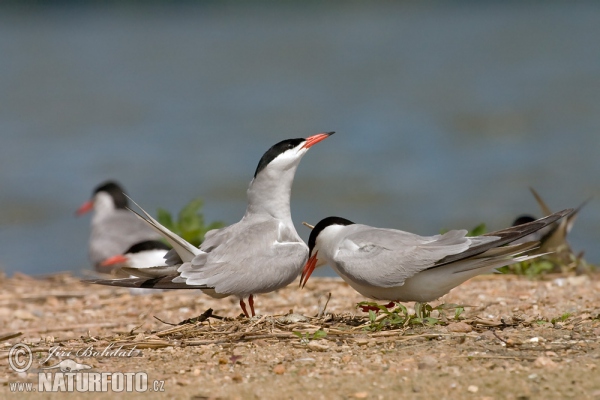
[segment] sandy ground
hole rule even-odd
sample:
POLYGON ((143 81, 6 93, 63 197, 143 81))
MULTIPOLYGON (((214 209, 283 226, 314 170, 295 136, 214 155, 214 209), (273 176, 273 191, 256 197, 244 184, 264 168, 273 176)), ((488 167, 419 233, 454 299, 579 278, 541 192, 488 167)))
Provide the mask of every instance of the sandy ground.
MULTIPOLYGON (((433 312, 442 322, 432 326, 417 324, 374 332, 367 331, 369 316, 356 308, 356 303, 365 299, 337 279, 313 278, 303 291, 293 285, 281 291, 256 297, 256 309, 260 316, 250 320, 240 317, 236 299, 213 300, 195 291, 174 291, 137 295, 125 289, 84 284, 70 275, 57 275, 40 280, 21 275, 0 279, 0 355, 3 361, 0 370, 0 398, 62 398, 66 393, 12 393, 11 382, 32 382, 37 385, 39 372, 68 358, 90 366, 92 372, 146 372, 149 380, 149 390, 164 389, 158 392, 120 394, 129 398, 252 399, 398 399, 527 399, 600 398, 600 275, 580 276, 555 275, 536 280, 500 275, 479 277, 464 284, 432 305, 449 302, 468 306, 457 322, 452 311, 444 318, 433 312), (17 373, 9 367, 9 349, 16 343, 27 343, 33 352, 32 366, 27 372, 17 373), (170 326, 154 318, 174 323, 198 316, 211 307, 217 316, 230 318, 170 326), (324 306, 328 293, 333 294, 322 317, 314 318, 324 306), (106 353, 88 357, 81 354, 86 349, 106 353), (316 330, 328 332, 324 338, 311 339, 316 330), (107 357, 107 350, 121 349, 123 354, 107 357), (301 333, 310 340, 299 338, 294 332, 301 333)), ((114 392, 89 394, 77 393, 75 397, 111 398, 114 392)))

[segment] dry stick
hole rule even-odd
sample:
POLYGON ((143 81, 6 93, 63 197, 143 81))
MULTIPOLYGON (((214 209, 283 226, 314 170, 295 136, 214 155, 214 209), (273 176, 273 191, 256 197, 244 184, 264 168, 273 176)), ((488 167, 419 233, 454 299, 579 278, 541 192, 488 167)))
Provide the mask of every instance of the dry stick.
POLYGON ((495 330, 492 330, 493 335, 497 338, 502 342, 505 342, 503 343, 508 344, 508 342, 497 335, 495 330))
POLYGON ((325 311, 330 300, 332 295, 331 296, 331 292, 329 292, 328 295, 328 297, 322 310, 318 313, 317 318, 321 318, 325 313, 325 311))
POLYGON ((306 222, 303 222, 301 223, 311 229, 314 229, 314 225, 312 225, 306 222))
POLYGON ((180 322, 176 324, 167 322, 155 316, 153 316, 154 318, 163 323, 172 326, 180 326, 188 324, 194 324, 205 321, 206 320, 211 317, 218 318, 216 319, 221 319, 224 317, 215 316, 214 317, 212 313, 214 309, 210 308, 207 310, 199 316, 194 318, 190 318, 180 322))
POLYGON ((0 337, 0 341, 3 341, 11 339, 22 335, 22 332, 16 332, 14 333, 10 333, 1 335, 0 337))
POLYGON ((172 323, 167 322, 163 320, 156 316, 154 316, 152 317, 164 324, 172 326, 178 326, 178 324, 172 323))
POLYGON ((63 331, 68 331, 80 329, 99 328, 112 328, 124 325, 126 322, 113 323, 115 322, 106 322, 102 323, 92 323, 80 324, 64 327, 50 327, 41 329, 37 328, 30 328, 21 331, 24 333, 37 332, 41 333, 45 332, 60 331, 65 330, 63 331))
POLYGON ((507 359, 522 360, 535 361, 538 357, 518 356, 498 356, 494 355, 484 356, 474 355, 470 356, 466 355, 460 355, 456 356, 452 356, 455 358, 462 358, 483 359, 507 359))
POLYGON ((246 330, 246 332, 249 332, 252 328, 261 323, 267 318, 267 315, 264 315, 258 320, 251 324, 246 330))

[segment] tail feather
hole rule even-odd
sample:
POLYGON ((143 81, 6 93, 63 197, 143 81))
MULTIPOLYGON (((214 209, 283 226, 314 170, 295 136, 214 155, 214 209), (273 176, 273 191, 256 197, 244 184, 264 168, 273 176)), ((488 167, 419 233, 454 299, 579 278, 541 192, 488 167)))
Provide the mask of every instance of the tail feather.
POLYGON ((153 266, 145 268, 140 268, 124 267, 120 268, 120 272, 121 271, 129 276, 141 278, 153 278, 162 277, 177 273, 177 266, 162 266, 153 266))
POLYGON ((146 217, 143 216, 129 207, 126 208, 147 223, 156 231, 165 237, 165 238, 175 250, 183 262, 189 262, 197 255, 202 253, 202 251, 171 231, 156 220, 132 199, 126 195, 129 200, 139 208, 146 217))
POLYGON ((505 266, 542 256, 544 254, 539 254, 519 255, 539 247, 539 242, 528 242, 522 244, 491 249, 484 253, 471 258, 456 262, 453 269, 452 273, 462 273, 470 271, 476 272, 472 276, 505 266), (479 269, 485 269, 486 271, 474 271, 479 269))
POLYGON ((454 262, 481 254, 490 249, 505 245, 530 234, 572 213, 574 209, 566 209, 540 219, 527 223, 515 226, 498 231, 485 234, 485 236, 497 237, 497 240, 474 246, 464 252, 457 254, 448 256, 436 263, 432 268, 436 268, 454 262))
POLYGON ((134 288, 163 289, 214 289, 204 285, 188 285, 185 283, 175 283, 171 281, 178 275, 170 275, 166 276, 151 278, 137 278, 115 279, 99 279, 83 280, 83 282, 111 286, 134 288))

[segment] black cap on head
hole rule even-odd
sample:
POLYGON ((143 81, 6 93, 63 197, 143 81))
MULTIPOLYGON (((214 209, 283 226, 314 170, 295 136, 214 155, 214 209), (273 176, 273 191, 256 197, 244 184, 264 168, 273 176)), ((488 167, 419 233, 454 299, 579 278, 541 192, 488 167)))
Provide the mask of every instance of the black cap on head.
POLYGON ((302 138, 297 138, 295 139, 287 139, 280 142, 274 145, 268 150, 264 153, 258 164, 257 168, 255 172, 254 177, 268 165, 272 161, 279 155, 283 153, 288 150, 292 149, 296 147, 300 144, 306 140, 302 138))
POLYGON ((139 253, 145 251, 164 249, 165 250, 170 250, 170 247, 162 241, 154 240, 150 240, 146 241, 140 242, 131 246, 124 254, 130 253, 129 254, 139 253))
POLYGON ((330 225, 351 225, 355 223, 353 222, 341 217, 330 216, 330 217, 325 218, 318 222, 312 230, 309 239, 308 243, 309 249, 309 254, 312 255, 312 251, 316 244, 316 239, 320 232, 330 225))
POLYGON ((531 222, 535 221, 536 219, 533 217, 529 215, 522 215, 515 219, 512 225, 512 226, 516 226, 531 222))
POLYGON ((100 192, 105 192, 109 194, 113 199, 115 206, 115 208, 120 209, 126 208, 128 204, 128 200, 124 194, 124 190, 120 185, 113 181, 107 181, 96 187, 93 194, 95 195, 100 192))

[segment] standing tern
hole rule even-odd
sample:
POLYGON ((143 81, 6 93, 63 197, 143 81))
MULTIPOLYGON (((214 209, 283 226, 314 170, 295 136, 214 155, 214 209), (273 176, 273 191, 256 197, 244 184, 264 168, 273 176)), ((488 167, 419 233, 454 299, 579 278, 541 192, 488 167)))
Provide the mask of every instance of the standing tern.
POLYGON ((426 237, 398 230, 377 228, 352 222, 341 217, 329 217, 322 220, 314 227, 309 238, 309 259, 305 265, 299 284, 303 288, 316 267, 328 264, 353 288, 361 294, 372 299, 400 302, 416 301, 422 303, 437 299, 470 278, 483 273, 490 272, 500 267, 539 256, 540 255, 520 255, 538 246, 539 242, 529 242, 516 245, 505 245, 542 228, 571 213, 573 209, 567 209, 535 221, 480 236, 467 237, 467 230, 452 230, 441 235, 426 237))
POLYGON ((248 298, 251 314, 255 317, 253 294, 268 293, 288 285, 298 276, 308 257, 308 247, 297 233, 291 218, 290 199, 292 185, 295 173, 301 159, 312 146, 329 137, 335 132, 327 132, 305 138, 290 139, 279 142, 266 151, 260 160, 247 192, 248 203, 246 212, 241 221, 227 227, 210 231, 205 236, 204 242, 197 248, 169 230, 140 208, 144 216, 136 214, 164 236, 174 249, 166 255, 166 264, 176 269, 176 273, 167 275, 160 274, 148 279, 146 274, 154 269, 146 268, 137 271, 128 268, 127 272, 140 277, 120 280, 92 280, 88 282, 117 286, 173 289, 200 289, 209 296, 221 298, 233 295, 238 297, 240 306, 245 315, 249 316, 244 299, 248 298))
POLYGON ((127 210, 128 201, 121 186, 113 181, 107 181, 95 188, 91 199, 82 204, 76 212, 78 216, 82 215, 93 210, 94 212, 91 221, 91 230, 89 240, 89 258, 95 268, 100 271, 107 270, 100 265, 110 257, 122 254, 133 245, 140 242, 150 240, 158 240, 161 236, 150 227, 127 210))

